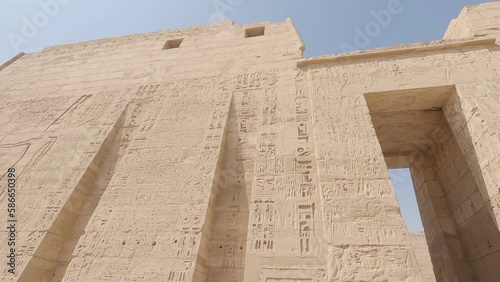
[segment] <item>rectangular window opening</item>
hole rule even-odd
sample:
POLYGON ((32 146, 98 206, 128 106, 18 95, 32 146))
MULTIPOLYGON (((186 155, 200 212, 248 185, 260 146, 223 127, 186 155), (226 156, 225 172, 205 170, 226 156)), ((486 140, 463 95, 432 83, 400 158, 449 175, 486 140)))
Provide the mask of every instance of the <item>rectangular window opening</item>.
POLYGON ((183 39, 176 39, 172 40, 168 40, 164 46, 163 49, 164 50, 176 48, 179 48, 181 44, 183 41, 183 39))
POLYGON ((252 37, 263 36, 265 33, 265 26, 261 26, 259 27, 255 27, 246 29, 245 33, 245 37, 248 38, 252 37))
POLYGON ((390 175, 400 207, 402 216, 407 226, 409 232, 422 232, 424 231, 416 198, 413 182, 411 177, 409 168, 400 168, 396 169, 389 169, 390 175))

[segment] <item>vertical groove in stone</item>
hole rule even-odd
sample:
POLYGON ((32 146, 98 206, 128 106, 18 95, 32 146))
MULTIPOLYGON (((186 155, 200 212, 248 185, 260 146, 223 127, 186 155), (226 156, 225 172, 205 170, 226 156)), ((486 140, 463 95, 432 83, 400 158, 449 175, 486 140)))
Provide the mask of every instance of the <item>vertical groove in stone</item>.
POLYGON ((84 233, 85 228, 100 200, 114 172, 114 167, 119 157, 118 151, 120 147, 120 143, 122 128, 128 108, 127 106, 101 145, 89 166, 72 192, 68 199, 37 249, 34 255, 20 276, 19 281, 62 281, 66 270, 70 263, 73 257, 73 252, 80 238, 84 233))
POLYGON ((216 175, 216 195, 212 209, 213 219, 213 231, 210 239, 207 263, 208 277, 208 281, 220 281, 225 278, 235 282, 243 281, 244 269, 244 261, 246 250, 249 208, 248 194, 246 188, 251 189, 251 185, 245 177, 244 161, 238 158, 235 150, 242 150, 241 145, 238 140, 241 140, 242 135, 237 131, 234 100, 232 100, 227 125, 226 124, 225 144, 221 151, 221 163, 216 175))
MULTIPOLYGON (((206 131, 207 137, 213 138, 220 135, 220 139, 215 138, 216 142, 221 142, 216 144, 219 149, 214 166, 214 171, 209 195, 204 223, 200 240, 200 247, 196 259, 196 266, 193 275, 193 282, 204 281, 208 281, 210 257, 210 251, 215 225, 215 213, 218 195, 220 192, 221 183, 224 181, 225 169, 224 165, 226 153, 228 124, 230 119, 229 115, 232 108, 232 95, 225 93, 219 96, 219 107, 214 107, 212 117, 222 117, 223 122, 215 127, 210 126, 210 128, 206 131)), ((207 139, 205 145, 209 145, 210 142, 207 139)), ((211 126, 216 124, 212 121, 211 126)))

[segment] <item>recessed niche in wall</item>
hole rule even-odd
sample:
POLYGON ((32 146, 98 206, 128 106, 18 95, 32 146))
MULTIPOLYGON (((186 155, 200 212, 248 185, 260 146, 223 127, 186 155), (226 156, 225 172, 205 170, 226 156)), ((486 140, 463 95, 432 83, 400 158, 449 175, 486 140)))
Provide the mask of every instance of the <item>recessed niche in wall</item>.
POLYGON ((168 40, 165 44, 163 48, 163 50, 177 48, 179 48, 181 44, 183 41, 183 39, 176 39, 172 40, 168 40))
POLYGON ((265 33, 265 28, 264 26, 260 26, 258 27, 254 27, 246 29, 245 33, 245 37, 248 38, 252 37, 263 36, 265 33))

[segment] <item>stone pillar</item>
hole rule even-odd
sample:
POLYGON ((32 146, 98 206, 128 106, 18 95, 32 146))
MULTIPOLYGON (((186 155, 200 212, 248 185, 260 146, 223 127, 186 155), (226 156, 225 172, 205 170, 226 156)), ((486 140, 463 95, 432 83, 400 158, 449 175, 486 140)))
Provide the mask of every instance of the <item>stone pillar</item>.
POLYGON ((484 200, 487 204, 491 215, 497 228, 499 228, 500 220, 500 174, 497 172, 500 171, 500 84, 484 83, 479 84, 457 85, 457 92, 448 101, 443 110, 449 123, 454 136, 456 137, 458 144, 484 200))
POLYGON ((468 248, 473 265, 477 265, 476 274, 480 281, 488 281, 489 277, 495 277, 499 272, 497 265, 500 258, 500 164, 500 85, 496 83, 476 83, 478 84, 456 85, 457 92, 453 93, 443 109, 457 143, 471 176, 469 186, 475 186, 477 193, 470 195, 459 208, 455 216, 456 220, 465 222, 463 228, 465 243, 470 244, 468 248), (465 221, 474 215, 474 220, 465 221))
POLYGON ((434 272, 438 281, 474 281, 474 274, 457 232, 453 218, 449 210, 441 185, 433 167, 433 162, 427 158, 423 161, 418 163, 412 163, 410 170, 414 185, 416 197, 420 212, 433 264, 434 272))

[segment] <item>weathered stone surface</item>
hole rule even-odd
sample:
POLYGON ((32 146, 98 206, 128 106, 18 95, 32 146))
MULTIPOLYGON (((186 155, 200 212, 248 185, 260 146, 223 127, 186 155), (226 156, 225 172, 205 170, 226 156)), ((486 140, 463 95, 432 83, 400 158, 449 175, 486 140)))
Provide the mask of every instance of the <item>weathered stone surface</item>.
MULTIPOLYGON (((453 21, 444 40, 307 59, 302 58, 304 46, 291 20, 280 23, 265 22, 242 26, 230 22, 52 47, 37 53, 19 55, 0 67, 0 184, 7 187, 7 168, 15 167, 17 175, 17 199, 16 276, 2 268, 1 281, 220 281, 309 282, 348 281, 500 281, 500 47, 494 42, 500 25, 500 3, 468 7, 453 21), (426 236, 407 233, 387 168, 410 167, 426 236)), ((0 250, 7 252, 7 229, 0 231, 0 250)), ((0 205, 7 208, 8 199, 2 189, 0 205)), ((5 211, 0 214, 3 224, 8 219, 5 211)), ((7 262, 6 254, 1 254, 3 267, 7 262)))
POLYGON ((432 265, 429 251, 425 235, 423 232, 412 232, 408 235, 410 235, 410 240, 414 249, 418 265, 420 268, 422 277, 424 281, 434 282, 436 280, 433 269, 433 265, 432 265))

